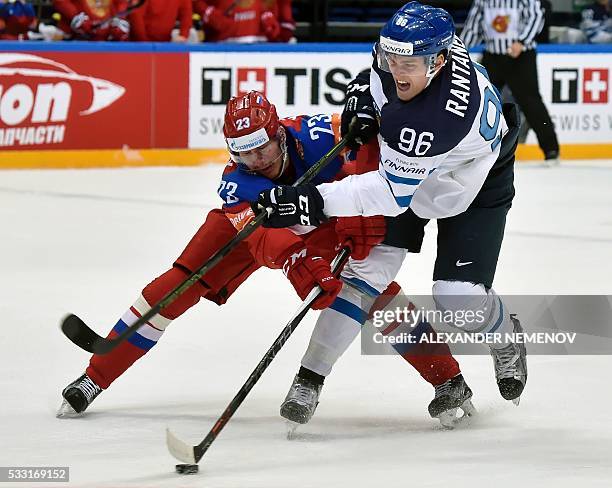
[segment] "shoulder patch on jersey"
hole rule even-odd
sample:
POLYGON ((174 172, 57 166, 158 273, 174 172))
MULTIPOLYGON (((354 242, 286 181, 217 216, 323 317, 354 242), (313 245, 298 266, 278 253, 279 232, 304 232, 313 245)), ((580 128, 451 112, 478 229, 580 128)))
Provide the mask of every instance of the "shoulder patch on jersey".
MULTIPOLYGON (((287 123, 283 123, 287 131, 287 143, 290 159, 295 169, 297 178, 303 175, 310 167, 321 159, 334 145, 336 141, 336 135, 334 131, 331 115, 323 114, 309 116, 305 115, 299 116, 287 123)), ((338 157, 325 168, 313 179, 312 183, 317 184, 334 180, 342 165, 342 158, 338 157)))
POLYGON ((226 215, 230 221, 237 231, 241 231, 254 217, 255 219, 255 214, 249 205, 241 210, 237 210, 236 212, 232 212, 226 211, 226 215))

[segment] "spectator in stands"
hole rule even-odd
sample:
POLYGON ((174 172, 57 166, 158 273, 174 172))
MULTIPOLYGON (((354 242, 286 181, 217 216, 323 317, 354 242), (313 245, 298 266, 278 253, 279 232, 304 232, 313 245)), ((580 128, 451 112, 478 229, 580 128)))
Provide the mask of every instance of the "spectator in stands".
POLYGON ((291 9, 291 0, 194 0, 194 11, 201 16, 206 41, 214 41, 248 43, 259 42, 287 42, 293 39, 293 34, 295 27, 291 9))
POLYGON ((37 20, 35 12, 32 6, 26 1, 16 0, 8 2, 0 2, 0 39, 5 40, 15 40, 28 39, 28 31, 36 29, 37 24, 37 20))
POLYGON ((53 0, 54 9, 62 16, 57 25, 72 39, 102 41, 128 41, 130 32, 130 25, 128 21, 116 15, 127 8, 126 0, 110 0, 93 2, 89 0, 53 0))
POLYGON ((137 9, 128 17, 131 27, 131 40, 136 41, 163 42, 184 42, 188 39, 190 29, 192 25, 192 17, 193 13, 191 0, 147 0, 143 6, 137 9), (178 34, 172 37, 172 32, 177 21, 179 22, 178 34))
POLYGON ((559 155, 559 146, 553 123, 539 92, 535 37, 543 28, 543 11, 539 0, 474 0, 470 10, 461 36, 468 48, 476 45, 484 40, 485 46, 482 63, 487 70, 492 83, 501 91, 507 85, 528 122, 535 132, 547 164, 552 166, 558 163, 559 155))
MULTIPOLYGON (((272 42, 295 42, 296 40, 294 36, 295 30, 295 22, 292 13, 292 0, 268 0, 268 7, 275 17, 280 26, 280 30, 276 36, 268 37, 268 40, 272 42)), ((262 17, 262 22, 265 22, 264 16, 268 15, 265 11, 262 17)))
POLYGON ((590 43, 612 43, 612 18, 611 11, 612 9, 610 0, 598 0, 582 10, 582 20, 580 27, 590 43))

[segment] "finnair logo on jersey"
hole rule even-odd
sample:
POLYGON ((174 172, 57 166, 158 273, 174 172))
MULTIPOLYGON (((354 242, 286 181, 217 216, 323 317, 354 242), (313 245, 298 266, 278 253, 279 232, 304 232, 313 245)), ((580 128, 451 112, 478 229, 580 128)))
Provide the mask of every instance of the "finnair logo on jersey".
POLYGON ((405 174, 416 175, 422 175, 426 174, 426 168, 412 167, 408 167, 404 164, 399 164, 394 162, 390 160, 386 160, 385 163, 389 168, 394 170, 399 171, 405 174))

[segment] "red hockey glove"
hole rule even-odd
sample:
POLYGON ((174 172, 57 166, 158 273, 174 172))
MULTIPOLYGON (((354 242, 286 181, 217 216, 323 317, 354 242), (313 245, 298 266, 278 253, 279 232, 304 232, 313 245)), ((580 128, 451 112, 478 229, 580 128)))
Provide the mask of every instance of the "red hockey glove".
POLYGON ((358 260, 362 260, 366 258, 373 247, 379 244, 384 240, 386 233, 386 222, 384 216, 374 216, 368 217, 356 216, 338 218, 335 229, 341 243, 346 242, 351 248, 351 258, 358 260))
POLYGON ((84 12, 80 12, 72 18, 70 25, 72 30, 76 33, 82 36, 88 36, 92 32, 93 28, 93 23, 88 15, 84 12))
POLYGON ((293 286, 300 298, 304 300, 313 288, 318 285, 323 291, 322 295, 313 302, 312 308, 316 310, 324 309, 330 306, 342 288, 342 282, 332 275, 329 263, 321 257, 310 254, 306 247, 295 247, 289 251, 284 259, 283 271, 293 286))
POLYGON ((130 23, 126 20, 118 17, 114 17, 110 23, 110 27, 109 36, 111 40, 119 41, 123 42, 129 40, 130 28, 130 23))
POLYGON ((269 11, 265 11, 261 16, 260 21, 261 27, 266 37, 270 41, 275 41, 279 37, 281 29, 278 21, 275 15, 269 11))

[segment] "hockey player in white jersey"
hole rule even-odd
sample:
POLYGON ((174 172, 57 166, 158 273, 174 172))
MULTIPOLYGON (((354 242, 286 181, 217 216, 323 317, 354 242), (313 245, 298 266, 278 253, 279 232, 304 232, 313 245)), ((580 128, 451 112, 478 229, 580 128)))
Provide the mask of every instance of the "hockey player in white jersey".
MULTIPOLYGON (((260 193, 259 206, 275 209, 265 226, 284 227, 299 223, 317 225, 330 216, 388 215, 385 253, 372 252, 362 264, 384 271, 391 281, 399 269, 405 250, 419 252, 427 221, 437 219, 438 245, 432 292, 438 308, 444 311, 487 310, 483 321, 466 325, 461 330, 477 333, 509 333, 522 331, 519 321, 511 315, 492 285, 503 237, 506 215, 514 198, 513 169, 519 122, 514 105, 503 105, 483 66, 471 61, 462 41, 456 36, 452 17, 444 10, 409 1, 386 23, 374 48, 372 69, 359 75, 347 88, 347 100, 342 118, 344 133, 350 121, 357 117, 360 129, 352 142, 357 146, 378 133, 380 145, 380 161, 378 171, 348 177, 338 182, 292 188, 282 186, 260 193)), ((526 350, 521 343, 490 344, 498 387, 503 398, 518 403, 527 379, 526 350)), ((449 385, 442 394, 456 393, 457 402, 462 401, 460 381, 449 385)), ((376 288, 384 288, 384 283, 377 283, 376 288)))

